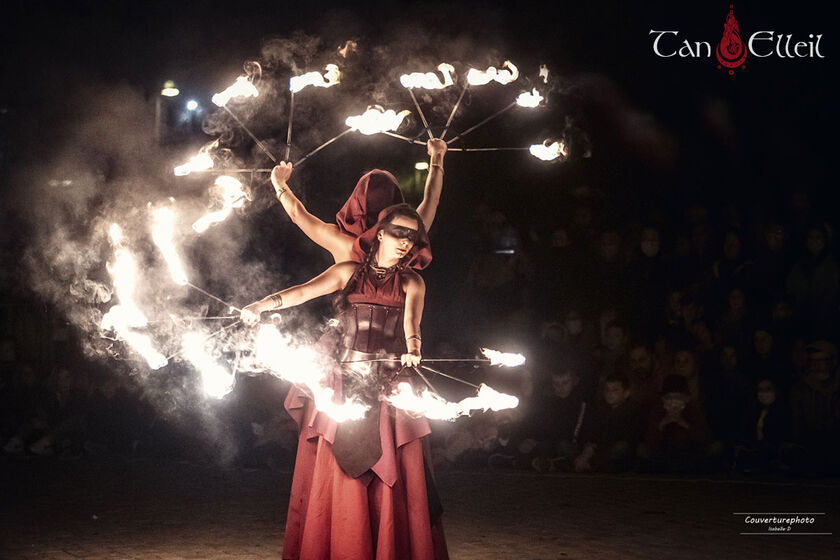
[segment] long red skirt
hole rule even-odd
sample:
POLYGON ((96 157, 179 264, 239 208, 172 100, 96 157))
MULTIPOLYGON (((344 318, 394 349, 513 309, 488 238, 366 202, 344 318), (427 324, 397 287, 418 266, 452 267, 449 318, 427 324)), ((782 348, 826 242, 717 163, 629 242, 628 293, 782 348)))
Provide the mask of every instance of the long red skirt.
POLYGON ((422 438, 416 438, 401 445, 391 446, 395 465, 395 480, 390 486, 371 470, 356 480, 345 474, 337 463, 328 440, 305 421, 301 427, 284 540, 283 559, 291 560, 449 560, 442 528, 439 522, 431 523, 422 438))

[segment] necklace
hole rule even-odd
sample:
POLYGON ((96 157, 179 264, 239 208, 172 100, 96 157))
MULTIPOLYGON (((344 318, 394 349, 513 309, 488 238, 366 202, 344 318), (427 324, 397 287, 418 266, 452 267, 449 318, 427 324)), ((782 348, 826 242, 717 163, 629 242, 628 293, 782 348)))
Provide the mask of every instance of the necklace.
POLYGON ((396 270, 398 265, 396 265, 389 267, 383 267, 379 266, 372 261, 371 261, 369 265, 370 268, 373 272, 377 280, 381 282, 390 274, 396 270))

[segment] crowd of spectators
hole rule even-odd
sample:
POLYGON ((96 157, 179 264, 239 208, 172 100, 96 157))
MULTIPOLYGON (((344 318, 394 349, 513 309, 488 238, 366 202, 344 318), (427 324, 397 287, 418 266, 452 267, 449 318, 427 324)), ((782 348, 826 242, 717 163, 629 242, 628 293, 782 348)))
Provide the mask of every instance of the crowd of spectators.
POLYGON ((667 217, 647 223, 605 219, 595 196, 571 197, 567 214, 558 216, 548 227, 512 225, 503 212, 481 208, 475 217, 474 255, 466 282, 463 314, 477 317, 476 335, 462 337, 465 349, 479 339, 513 340, 528 349, 529 363, 510 389, 523 398, 517 410, 444 426, 436 439, 437 461, 442 466, 479 463, 544 471, 728 472, 815 475, 840 472, 840 384, 837 343, 840 296, 840 266, 832 253, 833 230, 812 206, 806 193, 797 191, 781 212, 724 205, 714 214, 701 204, 687 204, 667 217))
MULTIPOLYGON (((832 253, 833 231, 800 191, 777 211, 720 204, 715 211, 694 203, 649 220, 611 219, 591 191, 583 189, 546 225, 514 223, 503 212, 481 205, 467 226, 472 236, 466 273, 429 271, 430 290, 443 278, 449 285, 426 308, 424 353, 442 356, 465 356, 482 344, 527 354, 527 366, 515 371, 483 369, 468 371, 472 381, 481 379, 522 399, 519 408, 436 424, 432 446, 437 467, 476 465, 544 471, 730 472, 817 475, 840 473, 840 374, 836 344, 840 314, 840 265, 832 253)), ((82 373, 83 365, 33 366, 15 358, 12 337, 5 332, 2 343, 3 374, 0 378, 0 446, 6 454, 159 453, 179 455, 187 441, 200 448, 196 434, 174 436, 141 383, 112 375, 82 373)), ((242 377, 233 393, 213 412, 232 450, 229 455, 242 464, 257 466, 292 465, 296 428, 282 410, 283 383, 242 377)))

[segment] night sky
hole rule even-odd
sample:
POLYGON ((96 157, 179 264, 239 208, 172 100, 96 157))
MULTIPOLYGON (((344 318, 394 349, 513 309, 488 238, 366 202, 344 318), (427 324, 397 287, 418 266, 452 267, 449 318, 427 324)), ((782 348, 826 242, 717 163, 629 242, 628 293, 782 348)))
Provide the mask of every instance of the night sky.
MULTIPOLYGON (((403 91, 381 89, 386 81, 392 86, 407 60, 422 60, 430 67, 443 60, 479 66, 511 59, 532 79, 542 62, 552 70, 552 91, 547 108, 538 113, 507 114, 471 137, 472 146, 523 146, 572 126, 579 141, 568 162, 549 166, 521 153, 451 154, 447 157, 447 184, 437 236, 460 235, 463 217, 478 200, 503 209, 521 230, 550 223, 563 196, 580 184, 593 184, 606 194, 616 219, 626 222, 673 219, 671 209, 695 201, 710 205, 712 212, 729 203, 747 206, 757 202, 773 211, 784 210, 793 191, 806 189, 829 222, 837 224, 833 174, 837 114, 833 88, 835 39, 826 8, 754 1, 734 5, 743 36, 760 29, 795 34, 796 40, 822 32, 822 59, 747 58, 746 67, 729 76, 712 58, 658 58, 652 51, 651 29, 680 31, 680 38, 718 44, 729 4, 646 2, 632 8, 623 2, 554 2, 549 7, 519 3, 368 3, 362 8, 324 3, 239 2, 169 3, 30 2, 5 5, 2 26, 4 60, 0 110, 3 205, 37 229, 38 211, 56 203, 32 185, 70 175, 70 160, 106 181, 142 172, 149 182, 148 193, 132 191, 139 202, 178 192, 198 193, 203 186, 171 177, 170 168, 214 136, 198 133, 158 147, 151 137, 154 102, 165 79, 175 80, 183 93, 208 107, 210 96, 233 82, 247 60, 261 59, 265 46, 278 38, 299 45, 313 38, 320 39, 312 57, 292 56, 301 72, 323 67, 324 56, 350 39, 358 39, 363 55, 382 63, 380 69, 361 62, 334 91, 340 108, 316 91, 299 107, 294 157, 338 132, 350 106, 361 109, 378 93, 392 104, 411 107, 403 91)), ((376 166, 390 168, 401 178, 412 177, 413 160, 424 157, 423 150, 365 137, 334 144, 296 173, 300 195, 317 215, 329 220, 361 172, 376 166)), ((286 124, 285 95, 277 95, 247 119, 258 135, 281 146, 286 124)), ((502 87, 474 94, 459 115, 461 129, 510 102, 502 87)), ((103 213, 108 201, 125 197, 104 191, 67 211, 74 216, 103 213)), ((246 165, 267 165, 267 161, 240 132, 234 154, 246 165)), ((279 215, 253 206, 250 228, 258 232, 279 215)), ((250 244, 250 257, 273 263, 277 244, 250 244)), ((321 253, 295 269, 302 279, 329 263, 321 253)), ((466 243, 452 243, 450 253, 438 252, 442 261, 460 259, 466 243)), ((452 89, 437 98, 444 118, 458 92, 452 89)), ((292 255, 307 243, 293 230, 286 244, 292 255)), ((290 72, 277 66, 272 76, 281 83, 290 72)), ((13 232, 25 246, 29 235, 24 227, 13 232)), ((420 192, 407 192, 410 201, 416 202, 420 192)), ((84 218, 73 227, 86 228, 84 218)))

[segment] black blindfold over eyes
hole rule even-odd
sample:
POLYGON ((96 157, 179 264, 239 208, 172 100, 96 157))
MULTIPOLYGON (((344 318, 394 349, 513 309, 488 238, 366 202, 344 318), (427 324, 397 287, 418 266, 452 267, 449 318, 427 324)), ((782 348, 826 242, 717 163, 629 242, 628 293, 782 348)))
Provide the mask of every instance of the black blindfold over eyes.
POLYGON ((413 242, 417 238, 418 231, 409 227, 399 226, 390 223, 385 225, 383 229, 392 236, 399 239, 407 239, 413 242))

